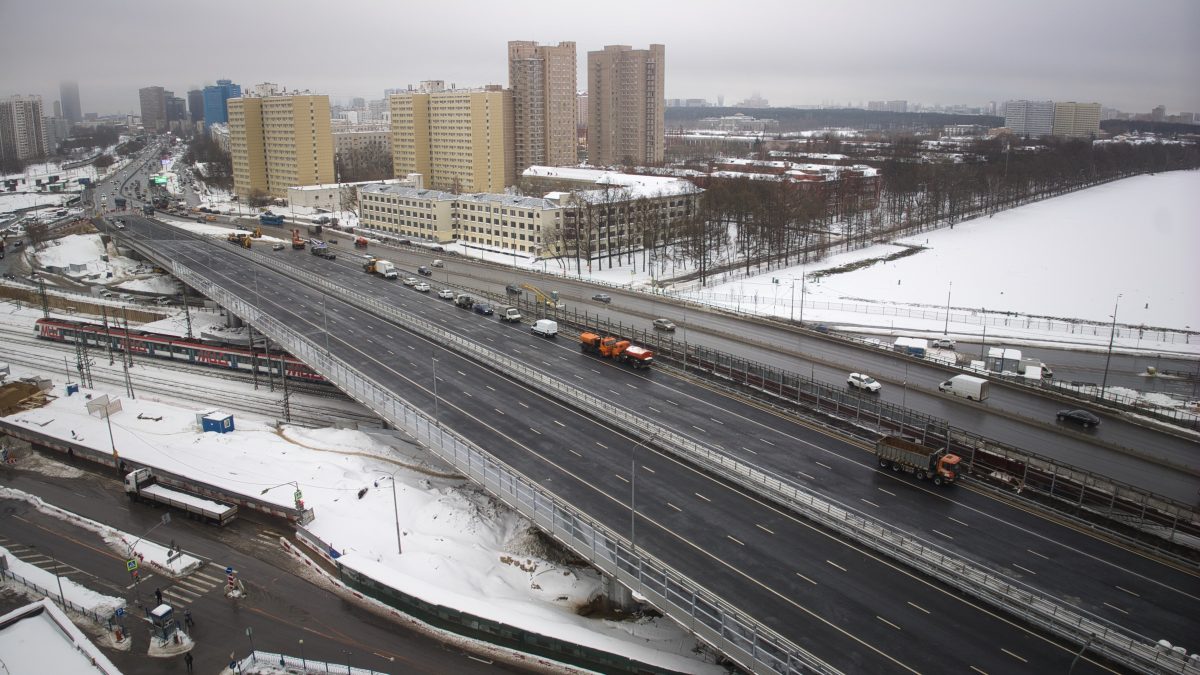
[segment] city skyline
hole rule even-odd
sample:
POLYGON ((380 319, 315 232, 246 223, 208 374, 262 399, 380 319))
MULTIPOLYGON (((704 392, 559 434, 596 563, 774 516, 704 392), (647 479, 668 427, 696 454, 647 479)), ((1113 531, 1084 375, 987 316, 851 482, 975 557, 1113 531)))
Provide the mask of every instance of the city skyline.
MULTIPOLYGON (((0 57, 23 68, 6 75, 0 94, 40 94, 51 108, 61 80, 78 81, 85 111, 105 114, 137 112, 139 88, 155 85, 182 93, 228 78, 245 83, 268 81, 330 95, 333 100, 382 97, 383 90, 435 77, 464 87, 507 83, 507 41, 575 42, 580 55, 611 45, 666 44, 666 97, 739 101, 758 93, 778 106, 881 99, 974 104, 1012 99, 1093 101, 1125 111, 1147 111, 1162 103, 1172 112, 1200 110, 1200 89, 1195 87, 1195 65, 1200 59, 1200 4, 1183 0, 1152 0, 1139 6, 1141 14, 1157 19, 1154 31, 1132 30, 1127 6, 1110 1, 1047 3, 1014 0, 1001 13, 938 0, 919 12, 891 3, 862 0, 830 8, 767 0, 742 6, 731 16, 726 4, 702 1, 690 4, 687 12, 617 0, 612 11, 566 21, 560 3, 528 2, 518 14, 507 7, 467 0, 436 8, 342 3, 338 14, 353 15, 360 6, 374 17, 346 32, 309 19, 328 7, 318 2, 276 3, 239 4, 218 0, 206 7, 205 16, 236 15, 240 27, 271 26, 270 31, 226 26, 200 33, 203 44, 184 42, 179 29, 188 18, 174 6, 133 0, 116 13, 106 6, 71 1, 49 5, 7 3, 0 11, 0 57), (453 31, 404 31, 405 24, 439 26, 448 15, 471 16, 471 22, 455 21, 453 31), (96 48, 95 41, 118 35, 137 36, 139 49, 96 48), (189 59, 186 53, 199 47, 204 59, 189 59), (1039 18, 1016 25, 1017 16, 1039 18)), ((586 82, 585 58, 579 57, 579 83, 586 82)))

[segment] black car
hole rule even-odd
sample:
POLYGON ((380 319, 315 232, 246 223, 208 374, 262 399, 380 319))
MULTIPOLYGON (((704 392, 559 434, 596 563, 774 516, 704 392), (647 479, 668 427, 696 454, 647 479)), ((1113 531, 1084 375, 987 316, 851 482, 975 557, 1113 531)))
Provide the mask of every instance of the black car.
POLYGON ((432 271, 429 267, 425 266, 420 266, 417 270, 418 274, 425 276, 432 276, 432 271))
POLYGON ((494 311, 492 307, 487 304, 482 303, 474 305, 474 311, 479 314, 488 316, 493 315, 494 311))
POLYGON ((1056 413, 1056 419, 1060 421, 1067 421, 1079 424, 1086 428, 1092 428, 1100 425, 1100 419, 1092 413, 1086 410, 1078 409, 1072 410, 1061 410, 1056 413))
POLYGON ((603 303, 611 303, 612 299, 609 294, 601 293, 597 293, 592 296, 592 300, 594 300, 603 303))

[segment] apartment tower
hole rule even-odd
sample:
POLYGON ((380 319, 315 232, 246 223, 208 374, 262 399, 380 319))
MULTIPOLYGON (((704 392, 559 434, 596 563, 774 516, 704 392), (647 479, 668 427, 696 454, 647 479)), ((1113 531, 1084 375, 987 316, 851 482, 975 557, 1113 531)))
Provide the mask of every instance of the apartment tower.
POLYGON ((588 156, 590 164, 604 166, 618 164, 658 164, 663 161, 665 136, 664 96, 665 48, 662 44, 653 44, 644 50, 634 50, 630 46, 616 45, 588 53, 588 156))
POLYGON ((62 116, 66 118, 71 124, 76 124, 82 121, 82 115, 78 84, 73 81, 64 81, 60 83, 60 98, 62 110, 62 116))
POLYGON ((1005 104, 1005 126, 1011 130, 1016 135, 1034 138, 1052 134, 1055 108, 1054 102, 1050 101, 1011 100, 1005 104))
POLYGON ((445 89, 443 81, 425 81, 419 89, 389 95, 394 173, 399 179, 413 173, 422 173, 429 188, 460 193, 485 192, 501 192, 515 183, 513 151, 513 103, 512 92, 497 85, 490 85, 481 89, 445 89))
POLYGON ((1097 103, 1055 102, 1054 109, 1053 134, 1057 136, 1089 138, 1099 135, 1099 126, 1101 114, 1101 105, 1097 103))
POLYGON ((288 187, 331 183, 335 181, 329 100, 327 95, 302 94, 232 98, 227 100, 228 123, 235 192, 244 198, 256 194, 266 194, 276 197, 286 197, 288 187))
POLYGON ((28 160, 41 158, 48 154, 48 147, 42 98, 36 95, 27 96, 15 95, 8 98, 0 99, 0 159, 11 160, 28 160))
POLYGON ((151 86, 139 90, 140 105, 143 128, 149 133, 158 133, 167 129, 166 97, 174 95, 160 86, 151 86))
POLYGON ((508 47, 509 83, 513 100, 514 152, 515 170, 517 174, 532 165, 555 166, 576 164, 576 46, 574 42, 561 42, 556 46, 542 46, 530 41, 509 41, 508 47))

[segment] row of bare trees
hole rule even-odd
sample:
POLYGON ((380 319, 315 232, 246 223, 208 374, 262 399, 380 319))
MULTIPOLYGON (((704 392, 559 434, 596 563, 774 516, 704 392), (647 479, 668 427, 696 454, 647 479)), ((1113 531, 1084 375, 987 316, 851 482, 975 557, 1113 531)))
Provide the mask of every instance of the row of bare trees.
POLYGON ((876 241, 909 235, 1132 175, 1200 167, 1200 147, 1165 143, 1095 145, 1089 140, 1047 140, 1035 145, 1008 147, 1000 141, 981 141, 964 154, 974 160, 966 163, 929 163, 900 143, 894 154, 877 163, 881 178, 846 174, 839 180, 808 187, 778 181, 739 179, 713 181, 699 200, 683 199, 685 216, 670 219, 660 199, 634 198, 625 189, 609 187, 587 199, 577 199, 561 231, 549 233, 564 250, 578 252, 573 261, 577 272, 630 263, 659 277, 708 279, 714 273, 762 266, 783 266, 820 259, 832 251, 862 247, 876 241))

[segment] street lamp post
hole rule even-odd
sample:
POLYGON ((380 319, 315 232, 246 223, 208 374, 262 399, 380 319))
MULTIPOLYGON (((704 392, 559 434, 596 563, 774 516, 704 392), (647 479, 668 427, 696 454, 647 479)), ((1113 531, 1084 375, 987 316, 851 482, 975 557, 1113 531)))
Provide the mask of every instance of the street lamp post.
POLYGON ((303 647, 304 643, 304 639, 299 639, 298 642, 302 660, 302 666, 306 672, 307 670, 307 666, 303 647))
POLYGON ((397 550, 398 554, 402 554, 401 533, 398 515, 398 507, 397 496, 395 486, 396 481, 393 473, 379 478, 373 483, 377 488, 379 481, 386 479, 390 480, 392 491, 396 532, 397 550))
POLYGON ((803 318, 805 301, 806 281, 806 276, 802 273, 802 290, 800 308, 800 325, 803 326, 803 318))
POLYGON ((945 321, 944 328, 944 336, 948 334, 948 325, 950 313, 950 305, 952 286, 952 281, 950 281, 948 289, 945 321))
POLYGON ((986 308, 981 308, 981 318, 983 330, 981 344, 981 360, 985 360, 986 340, 986 328, 987 324, 986 319, 986 308))
POLYGON ((299 510, 303 510, 302 494, 298 482, 294 481, 288 481, 283 483, 273 486, 261 490, 260 495, 264 495, 271 490, 286 485, 292 485, 295 489, 293 497, 294 497, 295 507, 299 510))
POLYGON ((1118 294, 1114 303, 1114 311, 1112 315, 1112 322, 1110 330, 1110 340, 1107 352, 1105 369, 1099 398, 1103 401, 1105 393, 1115 335, 1115 328, 1117 316, 1117 311, 1122 294, 1118 294))

